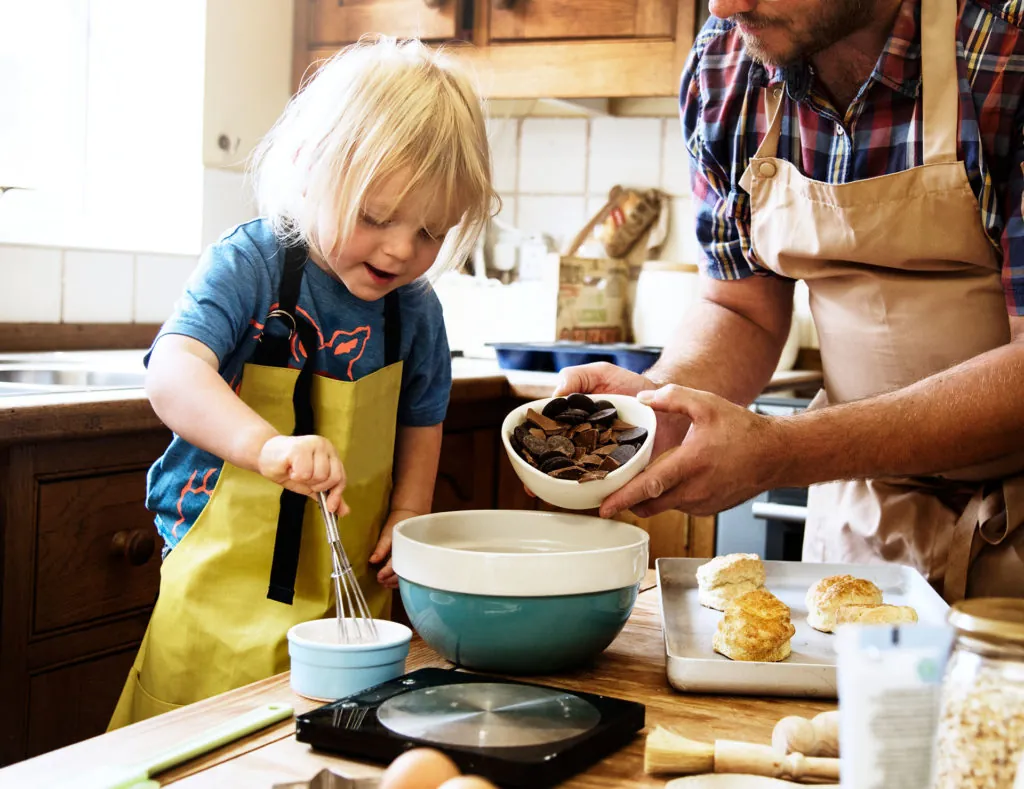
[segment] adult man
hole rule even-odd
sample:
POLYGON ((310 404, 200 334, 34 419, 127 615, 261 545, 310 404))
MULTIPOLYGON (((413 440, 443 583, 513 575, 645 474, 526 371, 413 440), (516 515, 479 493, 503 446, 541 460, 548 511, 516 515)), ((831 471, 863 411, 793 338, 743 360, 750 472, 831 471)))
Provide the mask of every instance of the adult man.
POLYGON ((643 377, 605 365, 574 368, 563 375, 562 391, 639 391, 680 383, 640 394, 661 412, 658 450, 675 448, 602 505, 603 516, 628 508, 644 516, 672 507, 698 514, 712 514, 773 486, 827 483, 812 487, 804 560, 861 562, 893 561, 917 566, 951 602, 966 595, 1024 595, 1024 427, 1024 225, 1021 201, 1024 155, 1024 1, 953 0, 710 0, 713 17, 699 35, 683 77, 680 110, 689 153, 705 284, 704 299, 654 368, 643 377), (825 387, 811 411, 788 419, 756 416, 744 408, 769 380, 789 328, 794 279, 806 280, 821 346, 825 387))

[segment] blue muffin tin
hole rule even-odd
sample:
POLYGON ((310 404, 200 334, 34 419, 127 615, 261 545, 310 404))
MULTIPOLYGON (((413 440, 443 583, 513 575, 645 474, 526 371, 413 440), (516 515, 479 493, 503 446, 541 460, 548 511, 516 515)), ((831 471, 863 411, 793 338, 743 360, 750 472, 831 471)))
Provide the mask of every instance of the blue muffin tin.
POLYGON ((489 343, 495 349, 499 366, 504 369, 556 372, 566 367, 595 362, 608 362, 640 374, 651 367, 659 358, 662 348, 629 344, 590 344, 567 341, 546 343, 489 343))

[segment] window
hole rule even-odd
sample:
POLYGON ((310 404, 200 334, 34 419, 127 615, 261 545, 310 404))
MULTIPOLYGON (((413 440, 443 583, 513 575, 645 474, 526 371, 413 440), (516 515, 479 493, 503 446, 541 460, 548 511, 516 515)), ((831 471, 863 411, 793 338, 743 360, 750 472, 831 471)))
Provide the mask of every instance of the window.
POLYGON ((203 177, 202 146, 205 0, 181 0, 171 3, 147 0, 0 0, 0 184, 29 187, 0 196, 0 243, 39 244, 51 246, 195 253, 200 245, 203 177))

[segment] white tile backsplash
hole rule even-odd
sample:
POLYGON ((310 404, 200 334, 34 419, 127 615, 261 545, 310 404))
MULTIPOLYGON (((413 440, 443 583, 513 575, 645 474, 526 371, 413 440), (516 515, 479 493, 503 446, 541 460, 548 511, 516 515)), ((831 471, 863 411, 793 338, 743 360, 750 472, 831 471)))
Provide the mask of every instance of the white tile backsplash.
POLYGON ((5 296, 0 302, 0 322, 59 322, 61 318, 62 278, 62 251, 58 249, 14 246, 0 246, 0 286, 5 296))
POLYGON ((64 273, 63 322, 86 322, 127 323, 133 321, 134 293, 134 255, 128 253, 69 250, 65 252, 64 273))
POLYGON ((670 199, 671 213, 669 234, 660 254, 659 259, 678 262, 697 263, 699 259, 695 229, 695 220, 692 203, 690 197, 675 197, 670 199))
POLYGON ((248 221, 258 215, 245 174, 237 171, 214 168, 205 168, 203 176, 203 203, 201 241, 202 249, 217 241, 223 234, 235 226, 248 221))
POLYGON ((680 123, 673 119, 666 119, 664 129, 664 136, 661 185, 662 190, 673 196, 686 196, 690 195, 689 159, 683 139, 680 123))
POLYGON ((606 195, 614 185, 620 185, 644 189, 658 186, 661 172, 661 150, 663 142, 663 120, 659 118, 618 118, 610 117, 591 120, 587 195, 606 195))
POLYGON ((527 118, 521 121, 518 180, 518 191, 522 194, 549 194, 574 195, 586 193, 588 120, 581 119, 527 118))
POLYGON ((492 178, 494 187, 499 193, 515 192, 517 188, 519 132, 519 121, 512 119, 488 119, 487 124, 488 137, 491 149, 492 165, 492 178))
POLYGON ((135 259, 135 286, 134 321, 141 323, 161 323, 169 317, 177 300, 182 293, 185 283, 199 260, 189 256, 147 255, 140 254, 135 259))
POLYGON ((521 195, 518 199, 518 216, 517 227, 524 231, 532 233, 544 233, 552 237, 559 252, 578 233, 586 220, 585 209, 585 198, 581 195, 573 197, 567 196, 547 196, 521 195))

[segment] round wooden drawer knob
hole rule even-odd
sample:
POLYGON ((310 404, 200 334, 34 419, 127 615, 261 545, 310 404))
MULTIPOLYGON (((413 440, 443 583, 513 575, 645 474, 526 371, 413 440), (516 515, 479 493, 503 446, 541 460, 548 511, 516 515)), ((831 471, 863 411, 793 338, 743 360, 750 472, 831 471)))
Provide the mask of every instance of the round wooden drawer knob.
POLYGON ((155 551, 156 543, 154 536, 150 532, 140 529, 125 530, 115 533, 112 540, 111 551, 112 555, 123 556, 132 566, 140 566, 147 563, 155 551))

